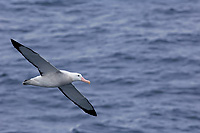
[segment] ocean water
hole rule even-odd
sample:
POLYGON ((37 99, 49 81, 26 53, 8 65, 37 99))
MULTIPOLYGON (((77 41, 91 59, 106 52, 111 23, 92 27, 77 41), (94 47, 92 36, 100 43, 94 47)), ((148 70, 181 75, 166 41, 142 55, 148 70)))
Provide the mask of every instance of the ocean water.
POLYGON ((88 0, 14 0, 2 1, 0 3, 0 97, 0 132, 3 133, 196 133, 200 132, 200 14, 200 0, 100 0, 96 1, 88 0), (39 75, 37 69, 24 59, 20 53, 11 45, 10 38, 14 39, 37 52, 51 63, 58 68, 74 72, 80 72, 87 79, 91 80, 91 85, 80 82, 74 83, 78 90, 87 97, 94 107, 99 116, 95 117, 86 114, 69 100, 56 88, 46 88, 30 86, 23 86, 22 82, 26 79, 39 75))

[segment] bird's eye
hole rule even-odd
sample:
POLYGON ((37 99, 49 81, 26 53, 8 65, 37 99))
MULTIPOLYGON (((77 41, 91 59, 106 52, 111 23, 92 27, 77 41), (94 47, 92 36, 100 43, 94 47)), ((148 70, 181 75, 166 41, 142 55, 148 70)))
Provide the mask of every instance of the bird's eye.
POLYGON ((80 75, 77 76, 80 77, 80 75))

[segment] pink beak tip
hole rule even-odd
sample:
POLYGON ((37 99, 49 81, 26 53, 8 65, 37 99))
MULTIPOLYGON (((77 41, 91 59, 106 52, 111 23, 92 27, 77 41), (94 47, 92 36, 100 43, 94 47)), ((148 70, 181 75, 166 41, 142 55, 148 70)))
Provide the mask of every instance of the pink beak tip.
POLYGON ((82 81, 87 83, 90 84, 90 81, 85 79, 82 77, 81 79, 82 81))

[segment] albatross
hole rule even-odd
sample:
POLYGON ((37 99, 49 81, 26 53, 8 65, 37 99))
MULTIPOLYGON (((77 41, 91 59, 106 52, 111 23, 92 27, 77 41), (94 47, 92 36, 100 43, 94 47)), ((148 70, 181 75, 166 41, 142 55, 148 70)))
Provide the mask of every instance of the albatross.
POLYGON ((93 106, 91 104, 75 87, 72 83, 72 82, 77 81, 82 81, 87 83, 90 84, 90 81, 85 79, 80 73, 75 73, 63 70, 58 69, 43 58, 37 53, 31 49, 27 47, 12 39, 11 40, 11 41, 13 45, 27 60, 37 68, 40 74, 40 75, 30 79, 23 82, 23 85, 31 85, 51 88, 52 87, 58 87, 61 92, 75 104, 79 107, 85 112, 91 115, 96 116, 97 116, 93 106))

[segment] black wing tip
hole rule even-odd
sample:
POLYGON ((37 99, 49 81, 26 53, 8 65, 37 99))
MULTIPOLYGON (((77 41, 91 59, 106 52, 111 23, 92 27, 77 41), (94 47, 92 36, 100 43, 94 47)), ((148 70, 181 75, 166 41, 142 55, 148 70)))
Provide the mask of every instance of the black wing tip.
POLYGON ((24 45, 22 45, 13 39, 11 39, 11 41, 14 47, 18 50, 19 50, 19 47, 22 46, 24 45))
POLYGON ((89 113, 90 115, 97 116, 97 114, 95 110, 90 110, 89 113))
POLYGON ((87 110, 82 108, 85 112, 91 115, 96 116, 97 116, 97 114, 95 110, 87 110))

